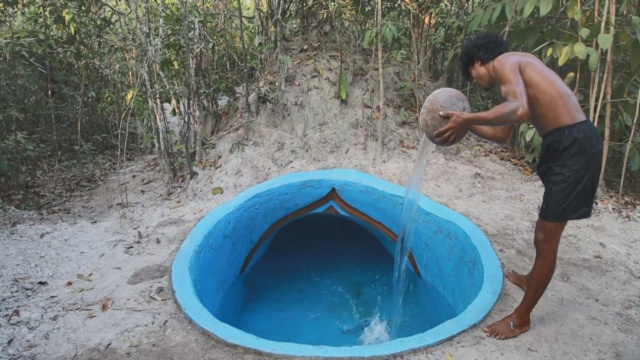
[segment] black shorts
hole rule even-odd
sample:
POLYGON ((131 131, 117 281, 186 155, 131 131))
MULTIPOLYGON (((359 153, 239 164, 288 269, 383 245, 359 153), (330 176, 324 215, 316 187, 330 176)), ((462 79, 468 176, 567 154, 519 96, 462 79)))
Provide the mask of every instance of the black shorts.
POLYGON ((580 122, 552 130, 543 136, 537 172, 545 188, 543 200, 538 217, 544 220, 557 222, 587 218, 591 216, 598 184, 602 161, 602 141, 594 125, 588 119, 580 122))

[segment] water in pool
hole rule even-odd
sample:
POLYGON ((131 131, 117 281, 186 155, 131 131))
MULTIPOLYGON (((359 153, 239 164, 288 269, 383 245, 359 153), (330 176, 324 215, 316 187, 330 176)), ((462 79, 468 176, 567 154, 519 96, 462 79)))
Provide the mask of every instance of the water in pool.
MULTIPOLYGON (((376 343, 389 340, 388 320, 391 313, 394 258, 382 245, 379 238, 371 231, 343 216, 326 214, 314 214, 296 220, 280 229, 274 236, 263 256, 233 283, 214 312, 216 317, 230 325, 269 340, 313 345, 346 346, 376 343)), ((432 286, 409 270, 407 278, 407 288, 403 300, 402 319, 399 323, 397 337, 404 337, 423 332, 455 316, 454 311, 445 298, 432 286)))

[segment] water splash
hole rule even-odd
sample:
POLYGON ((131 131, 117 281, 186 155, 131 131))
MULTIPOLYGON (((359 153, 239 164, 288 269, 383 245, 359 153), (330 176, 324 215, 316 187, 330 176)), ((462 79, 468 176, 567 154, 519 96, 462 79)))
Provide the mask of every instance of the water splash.
POLYGON ((406 273, 407 267, 407 255, 411 247, 411 242, 413 239, 413 228, 415 224, 415 217, 420 191, 421 180, 425 169, 427 156, 435 149, 435 144, 428 140, 426 136, 422 136, 421 142, 413 172, 406 189, 405 198, 401 215, 400 228, 396 245, 394 260, 393 287, 390 321, 390 333, 392 338, 398 337, 398 332, 402 319, 402 303, 404 295, 406 291, 407 281, 406 273))
POLYGON ((370 345, 382 343, 389 341, 391 339, 388 325, 387 321, 380 319, 379 314, 376 314, 375 316, 369 324, 364 330, 362 334, 358 339, 365 345, 370 345))

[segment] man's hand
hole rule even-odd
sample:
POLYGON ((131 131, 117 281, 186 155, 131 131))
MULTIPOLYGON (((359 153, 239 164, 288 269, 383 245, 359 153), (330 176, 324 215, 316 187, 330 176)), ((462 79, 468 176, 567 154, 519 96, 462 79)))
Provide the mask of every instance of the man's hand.
POLYGON ((465 123, 464 117, 469 114, 462 112, 446 111, 438 113, 441 117, 450 119, 439 129, 433 133, 437 141, 447 144, 453 144, 463 138, 468 130, 468 127, 465 123))

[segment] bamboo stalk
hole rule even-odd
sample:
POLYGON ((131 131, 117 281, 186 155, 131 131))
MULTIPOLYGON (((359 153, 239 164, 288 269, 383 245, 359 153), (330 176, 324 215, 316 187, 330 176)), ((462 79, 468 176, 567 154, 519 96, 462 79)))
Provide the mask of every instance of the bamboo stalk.
MULTIPOLYGON (((597 126, 598 122, 596 117, 595 106, 596 95, 599 84, 600 62, 599 61, 594 72, 591 74, 590 91, 590 97, 589 102, 590 104, 589 117, 593 123, 597 126)), ((595 19, 598 19, 599 4, 599 0, 596 0, 595 11, 595 19)), ((600 57, 601 49, 597 46, 597 55, 599 59, 600 57)), ((593 39, 592 43, 592 47, 596 49, 596 39, 593 39)), ((604 21, 601 25, 601 34, 604 30, 604 21)), ((605 2, 605 18, 606 16, 607 5, 605 2)))
MULTIPOLYGON (((607 57, 607 64, 606 68, 607 76, 606 90, 607 100, 605 118, 605 126, 602 164, 600 175, 599 184, 603 185, 606 165, 608 156, 610 140, 611 116, 612 77, 612 67, 614 47, 613 41, 608 50, 607 57)), ((610 7, 609 12, 610 17, 609 28, 609 32, 612 36, 615 32, 615 15, 616 7, 615 9, 616 1, 612 0, 609 3, 610 7)))
POLYGON ((640 87, 638 93, 636 104, 636 110, 634 120, 631 127, 630 137, 627 143, 625 154, 623 159, 623 163, 622 172, 619 190, 619 197, 621 200, 622 195, 627 164, 629 157, 631 146, 634 138, 636 125, 637 123, 640 111, 640 87))
POLYGON ((379 79, 379 91, 380 89, 379 107, 378 132, 377 149, 378 159, 382 154, 383 148, 383 144, 382 140, 384 127, 383 128, 384 114, 384 96, 383 73, 382 48, 382 29, 381 24, 382 8, 382 4, 381 0, 377 0, 377 8, 378 42, 378 57, 379 79))

